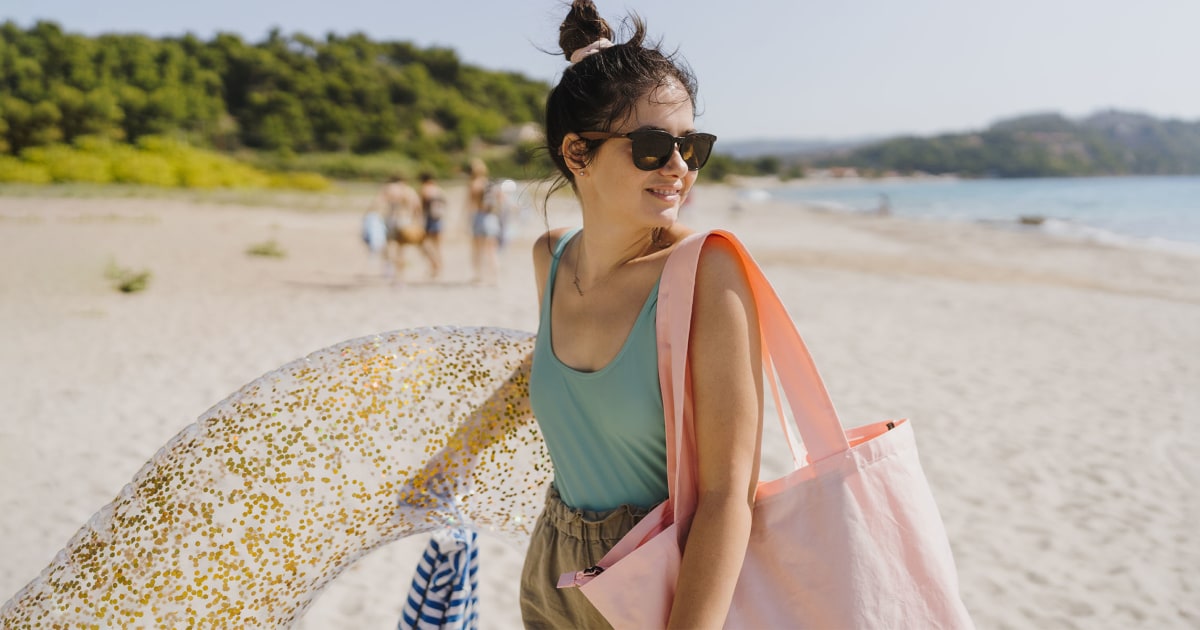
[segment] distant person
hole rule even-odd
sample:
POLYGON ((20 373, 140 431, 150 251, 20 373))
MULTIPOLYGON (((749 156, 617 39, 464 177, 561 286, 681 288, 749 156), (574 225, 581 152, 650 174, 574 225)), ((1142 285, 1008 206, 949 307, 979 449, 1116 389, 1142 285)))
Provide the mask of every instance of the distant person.
POLYGON ((470 175, 467 190, 467 208, 471 217, 472 243, 472 265, 474 273, 474 281, 478 283, 495 283, 498 278, 498 257, 497 253, 501 231, 500 219, 495 207, 494 192, 491 188, 486 164, 477 158, 472 160, 469 167, 470 175))
POLYGON ((890 216, 892 211, 889 196, 882 192, 879 197, 879 204, 874 213, 880 216, 890 216))
POLYGON ((442 269, 442 256, 440 240, 445 213, 446 203, 444 192, 437 183, 432 173, 425 172, 420 175, 421 185, 419 191, 424 222, 425 235, 422 244, 422 248, 430 264, 430 277, 434 279, 438 278, 442 269))
POLYGON ((378 261, 382 266, 383 275, 390 276, 392 271, 386 255, 386 248, 388 243, 387 228, 383 216, 378 212, 372 209, 364 214, 362 221, 362 231, 361 236, 366 247, 371 261, 378 261))
POLYGON ((380 206, 384 207, 384 219, 388 243, 386 251, 394 269, 393 282, 401 285, 404 281, 405 254, 404 248, 411 245, 420 246, 425 236, 424 221, 421 211, 421 200, 417 192, 407 183, 402 175, 393 175, 372 202, 371 211, 380 206))
MULTIPOLYGON (((729 207, 729 216, 731 220, 739 218, 744 213, 746 208, 743 204, 744 190, 741 182, 735 182, 731 190, 733 194, 731 203, 729 207)), ((689 193, 689 199, 693 194, 689 193)))
POLYGON ((504 179, 499 184, 492 187, 494 196, 492 202, 500 224, 500 234, 498 238, 498 250, 503 251, 507 243, 511 238, 516 226, 517 218, 517 183, 511 179, 504 179))

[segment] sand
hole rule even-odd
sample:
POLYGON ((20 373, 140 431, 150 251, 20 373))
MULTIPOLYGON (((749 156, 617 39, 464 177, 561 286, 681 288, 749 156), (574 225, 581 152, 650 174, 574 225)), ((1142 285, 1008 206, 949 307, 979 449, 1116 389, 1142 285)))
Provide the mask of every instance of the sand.
MULTIPOLYGON (((846 425, 894 417, 912 418, 925 466, 956 554, 965 601, 980 628, 1191 628, 1200 626, 1200 537, 1195 528, 1200 441, 1194 422, 1200 395, 1200 257, 1063 240, 1025 229, 825 213, 767 201, 731 213, 735 189, 706 185, 684 213, 694 228, 726 227, 738 233, 763 265, 809 343, 846 425)), ((494 287, 471 284, 465 218, 454 216, 447 231, 445 278, 426 282, 424 262, 411 250, 408 283, 399 287, 381 277, 358 237, 362 194, 346 194, 318 204, 340 209, 298 209, 285 197, 243 205, 184 195, 144 198, 0 197, 0 499, 0 599, 6 599, 34 577, 91 514, 109 501, 158 447, 224 396, 268 370, 322 347, 369 333, 434 324, 489 325, 534 330, 538 319, 528 248, 544 224, 536 213, 522 224, 494 287), (153 272, 147 290, 127 295, 114 290, 104 271, 111 265, 153 272), (247 256, 246 247, 272 239, 288 253, 283 259, 247 256)), ((349 569, 322 594, 298 628, 394 628, 423 540, 414 538, 378 551, 349 569)), ((482 619, 484 628, 520 628, 516 586, 523 550, 488 539, 482 551, 482 619)), ((558 200, 550 218, 554 225, 577 223, 568 200, 558 200)), ((764 463, 767 478, 782 472, 786 457, 772 450, 764 463)))

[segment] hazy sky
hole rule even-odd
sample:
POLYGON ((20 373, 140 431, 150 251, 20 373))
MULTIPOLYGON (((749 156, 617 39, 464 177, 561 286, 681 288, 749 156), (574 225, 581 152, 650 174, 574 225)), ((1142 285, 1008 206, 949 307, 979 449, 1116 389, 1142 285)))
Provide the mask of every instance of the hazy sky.
MULTIPOLYGON (((1076 116, 1111 107, 1200 121, 1200 3, 1195 0, 977 0, 868 0, 855 2, 791 0, 717 2, 713 0, 648 0, 632 3, 599 0, 598 5, 610 22, 634 8, 669 48, 678 47, 700 78, 702 110, 697 126, 727 139, 838 138, 972 129, 1014 114, 1053 110, 1076 116)), ((454 48, 465 61, 494 69, 514 70, 552 82, 565 66, 565 59, 538 51, 556 47, 557 28, 566 9, 556 0, 325 0, 206 0, 186 3, 167 0, 0 0, 0 19, 12 19, 25 28, 38 19, 51 19, 73 33, 140 32, 156 35, 193 33, 206 38, 219 31, 238 32, 251 41, 260 41, 272 26, 316 36, 363 31, 375 39, 395 39, 454 48)))

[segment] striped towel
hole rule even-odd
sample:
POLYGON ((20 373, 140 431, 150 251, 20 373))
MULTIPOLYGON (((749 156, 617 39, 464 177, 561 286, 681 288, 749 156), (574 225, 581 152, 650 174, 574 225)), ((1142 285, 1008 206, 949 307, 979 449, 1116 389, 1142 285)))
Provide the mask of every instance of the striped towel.
POLYGON ((433 535, 417 567, 398 627, 402 630, 476 630, 478 626, 478 552, 476 532, 460 528, 441 530, 433 535))

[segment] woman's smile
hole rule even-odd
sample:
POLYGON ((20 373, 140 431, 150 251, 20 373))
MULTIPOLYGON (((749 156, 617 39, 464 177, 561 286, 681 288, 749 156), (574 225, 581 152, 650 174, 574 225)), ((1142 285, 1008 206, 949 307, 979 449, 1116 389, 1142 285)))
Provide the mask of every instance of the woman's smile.
POLYGON ((672 186, 668 185, 659 187, 647 188, 646 191, 656 198, 668 203, 675 204, 679 203, 681 197, 682 189, 681 185, 672 186))

